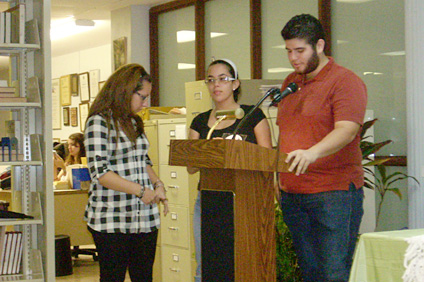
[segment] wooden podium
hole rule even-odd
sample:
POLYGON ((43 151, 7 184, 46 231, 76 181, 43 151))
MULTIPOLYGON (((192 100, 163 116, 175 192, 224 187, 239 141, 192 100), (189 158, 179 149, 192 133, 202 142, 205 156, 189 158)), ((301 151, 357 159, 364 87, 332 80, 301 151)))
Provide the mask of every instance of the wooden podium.
POLYGON ((234 140, 171 140, 169 164, 177 166, 191 166, 200 168, 201 172, 200 177, 202 213, 202 281, 206 282, 217 281, 259 281, 263 282, 276 281, 275 211, 274 202, 274 172, 287 171, 287 166, 284 161, 286 155, 282 153, 277 157, 277 151, 246 142, 234 140))

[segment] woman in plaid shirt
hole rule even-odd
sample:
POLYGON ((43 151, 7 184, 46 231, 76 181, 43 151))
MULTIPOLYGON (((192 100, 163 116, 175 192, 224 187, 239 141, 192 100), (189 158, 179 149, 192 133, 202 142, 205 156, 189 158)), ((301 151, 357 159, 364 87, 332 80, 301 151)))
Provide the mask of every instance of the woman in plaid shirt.
POLYGON ((92 234, 99 255, 100 275, 100 281, 124 281, 127 268, 132 281, 152 281, 152 271, 155 254, 157 237, 160 220, 158 205, 159 201, 164 204, 164 214, 168 213, 168 204, 165 193, 164 186, 152 169, 152 164, 147 154, 149 143, 144 133, 143 121, 136 113, 147 106, 147 101, 151 91, 151 79, 143 67, 137 64, 129 64, 121 67, 112 74, 98 94, 90 109, 85 130, 85 145, 87 152, 87 159, 92 181, 90 186, 88 203, 86 208, 85 215, 89 230, 92 234))

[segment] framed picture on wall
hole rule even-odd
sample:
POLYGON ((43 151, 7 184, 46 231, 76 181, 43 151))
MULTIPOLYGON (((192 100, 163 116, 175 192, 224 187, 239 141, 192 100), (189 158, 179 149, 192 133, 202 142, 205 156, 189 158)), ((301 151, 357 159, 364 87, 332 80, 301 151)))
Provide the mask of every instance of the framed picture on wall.
POLYGON ((60 113, 61 108, 60 89, 60 80, 61 79, 57 78, 52 80, 51 90, 52 92, 52 129, 55 130, 60 130, 62 126, 61 123, 61 111, 60 113))
POLYGON ((78 96, 79 94, 78 76, 78 75, 79 74, 75 73, 70 75, 71 77, 71 95, 74 96, 78 96))
POLYGON ((90 70, 89 73, 90 92, 90 99, 94 99, 97 95, 99 91, 99 85, 100 73, 100 69, 95 69, 97 70, 90 70))
POLYGON ((70 75, 60 76, 60 85, 61 105, 63 106, 67 106, 71 105, 71 77, 70 75))
POLYGON ((89 73, 87 72, 83 72, 85 73, 80 73, 78 79, 79 77, 79 86, 81 98, 81 102, 87 102, 90 100, 90 96, 89 77, 89 73))
POLYGON ((118 69, 121 66, 127 63, 127 37, 122 37, 113 41, 113 45, 114 65, 114 70, 118 69))
POLYGON ((63 125, 65 126, 69 126, 70 124, 70 111, 69 107, 63 107, 63 125))
POLYGON ((78 108, 76 107, 71 107, 70 110, 70 118, 71 126, 74 127, 78 126, 78 108))
POLYGON ((81 132, 84 132, 85 128, 85 123, 88 116, 89 108, 89 103, 81 103, 80 105, 79 103, 79 108, 80 126, 81 132))

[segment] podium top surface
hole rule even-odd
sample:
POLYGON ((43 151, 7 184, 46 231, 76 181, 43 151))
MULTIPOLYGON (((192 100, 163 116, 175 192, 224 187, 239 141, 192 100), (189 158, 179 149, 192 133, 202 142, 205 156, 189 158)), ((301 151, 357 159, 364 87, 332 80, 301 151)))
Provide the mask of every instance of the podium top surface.
POLYGON ((235 169, 260 171, 269 172, 287 172, 288 166, 285 162, 286 154, 251 143, 237 140, 224 140, 220 139, 206 140, 171 140, 170 149, 169 164, 176 166, 191 166, 201 168, 212 168, 235 169))

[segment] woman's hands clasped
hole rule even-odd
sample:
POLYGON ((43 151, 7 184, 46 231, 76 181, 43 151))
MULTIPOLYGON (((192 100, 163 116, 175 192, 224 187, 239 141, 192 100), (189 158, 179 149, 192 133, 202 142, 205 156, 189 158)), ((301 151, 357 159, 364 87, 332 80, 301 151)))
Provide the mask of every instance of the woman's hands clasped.
POLYGON ((142 203, 149 205, 155 203, 159 204, 161 201, 164 206, 164 215, 166 216, 169 210, 168 204, 168 200, 166 197, 166 192, 163 184, 160 180, 159 182, 162 184, 156 184, 158 183, 157 181, 154 185, 154 190, 149 189, 145 189, 143 197, 140 199, 144 202, 142 203))

